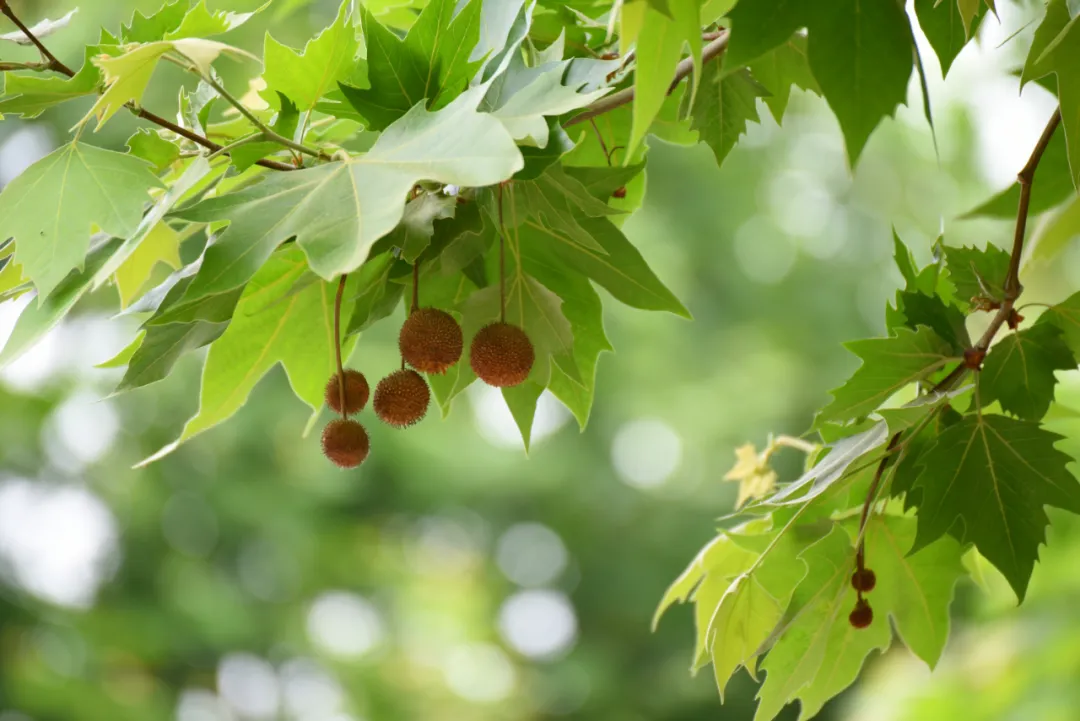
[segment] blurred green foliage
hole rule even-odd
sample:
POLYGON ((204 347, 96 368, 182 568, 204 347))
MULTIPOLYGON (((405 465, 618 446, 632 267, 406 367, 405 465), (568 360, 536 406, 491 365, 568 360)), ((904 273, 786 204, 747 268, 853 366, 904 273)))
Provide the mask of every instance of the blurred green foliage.
MULTIPOLYGON (((265 718, 451 721, 568 718, 595 721, 750 719, 756 685, 740 672, 720 709, 710 673, 689 677, 691 615, 677 610, 651 635, 648 622, 664 589, 732 507, 737 487, 720 482, 738 444, 807 428, 811 413, 857 362, 839 344, 882 330, 882 307, 899 283, 891 264, 891 225, 925 258, 944 221, 951 244, 1008 238, 1008 222, 951 220, 990 194, 978 171, 977 118, 960 103, 936 107, 936 149, 917 103, 875 132, 853 177, 846 166, 839 127, 820 99, 797 90, 781 130, 766 113, 720 170, 707 147, 680 147, 651 136, 644 206, 624 225, 629 236, 696 318, 691 322, 614 307, 605 322, 616 353, 603 358, 590 427, 580 435, 560 408, 550 412, 556 428, 530 454, 502 440, 516 432, 497 395, 469 392, 444 422, 432 417, 408 432, 371 427, 376 453, 359 472, 341 473, 322 461, 315 436, 303 438, 305 415, 279 371, 271 374, 237 418, 144 470, 129 467, 172 439, 195 406, 199 365, 190 358, 156 387, 104 400, 119 377, 115 371, 89 369, 121 349, 100 319, 108 287, 0 382, 0 721, 56 721, 265 718), (565 595, 573 607, 574 636, 549 658, 530 658, 507 625, 543 646, 560 632, 559 595, 525 594, 513 577, 565 595), (554 533, 515 553, 505 533, 519 524, 541 524, 554 533), (85 588, 85 604, 61 589, 85 588)), ((944 662, 933 677, 903 652, 873 664, 865 682, 827 707, 820 718, 915 719, 1074 719, 1079 688, 1077 530, 1058 515, 1023 611, 1013 609, 1005 582, 986 570, 989 595, 965 585, 953 610, 960 616, 944 662)), ((268 26, 282 42, 300 45, 334 15, 333 3, 280 0, 229 40, 256 49, 268 26)), ((61 59, 75 58, 103 25, 114 30, 136 9, 153 10, 155 2, 83 3, 71 27, 50 40, 61 59)), ((391 368, 396 360, 392 323, 363 337, 353 358, 372 368, 391 368)), ((167 117, 174 112, 179 72, 163 66, 144 103, 167 117)), ((58 139, 87 109, 76 103, 47 113, 32 125, 58 139)), ((1069 278, 1056 268, 1035 268, 1025 282, 1033 299, 1068 287, 1069 278)), ((120 114, 92 143, 119 148, 137 122, 120 114)), ((56 17, 75 5, 64 2, 12 2, 24 18, 56 17)), ((0 124, 0 159, 4 144, 27 126, 11 120, 0 124)), ((367 3, 407 23, 400 2, 367 3)), ((1080 438, 1077 418, 1063 406, 1061 423, 1080 438)))

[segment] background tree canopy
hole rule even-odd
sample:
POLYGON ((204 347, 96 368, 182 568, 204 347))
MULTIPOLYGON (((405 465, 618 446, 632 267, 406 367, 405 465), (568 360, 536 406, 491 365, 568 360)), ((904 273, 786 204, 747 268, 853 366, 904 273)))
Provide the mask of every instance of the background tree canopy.
POLYGON ((687 719, 706 718, 1071 719, 1079 699, 1080 631, 1075 619, 1080 397, 1079 371, 1080 24, 1077 3, 960 0, 794 3, 783 0, 432 0, 37 3, 0 0, 0 438, 0 721, 82 720, 687 719), (401 431, 362 411, 372 453, 358 470, 337 470, 319 452, 328 380, 343 361, 376 382, 404 365, 397 335, 415 302, 449 311, 464 330, 464 357, 445 374, 425 374, 433 400, 422 423, 401 431), (536 354, 523 382, 500 389, 476 380, 469 344, 480 328, 500 317, 524 329, 536 354))

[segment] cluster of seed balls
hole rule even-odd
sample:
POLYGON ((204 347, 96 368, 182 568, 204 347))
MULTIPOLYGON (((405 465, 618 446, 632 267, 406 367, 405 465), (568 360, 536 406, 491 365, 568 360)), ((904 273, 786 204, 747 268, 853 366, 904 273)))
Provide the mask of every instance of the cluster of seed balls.
POLYGON ((858 593, 856 605, 849 617, 849 621, 852 626, 859 629, 868 627, 873 622, 873 613, 870 604, 861 594, 868 593, 876 587, 876 576, 874 572, 867 568, 856 569, 851 578, 851 585, 858 593))
MULTIPOLYGON (((376 415, 384 422, 396 428, 407 428, 424 418, 430 401, 430 389, 420 373, 443 374, 460 360, 463 349, 463 333, 457 322, 448 312, 435 308, 420 308, 411 313, 403 325, 399 335, 399 348, 403 361, 411 367, 395 371, 381 380, 375 390, 373 405, 376 415)), ((535 359, 534 347, 525 332, 517 326, 500 321, 489 324, 476 333, 470 347, 470 365, 476 376, 492 387, 515 387, 528 377, 535 359)), ((366 429, 357 421, 344 417, 329 422, 322 435, 323 454, 341 468, 352 468, 360 465, 369 455, 370 442, 366 429)), ((330 409, 345 416, 357 414, 366 406, 370 393, 368 382, 362 373, 348 368, 344 373, 344 409, 342 405, 338 374, 333 375, 326 386, 325 399, 330 409)))

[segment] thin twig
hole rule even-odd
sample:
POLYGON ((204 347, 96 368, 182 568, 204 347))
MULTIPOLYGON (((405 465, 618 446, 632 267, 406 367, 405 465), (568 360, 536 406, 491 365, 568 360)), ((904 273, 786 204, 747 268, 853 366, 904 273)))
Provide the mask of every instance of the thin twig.
POLYGON ((9 6, 7 0, 0 0, 0 12, 11 20, 18 28, 33 44, 47 61, 49 68, 63 73, 69 77, 73 77, 75 74, 72 70, 53 55, 22 21, 18 18, 9 6))
POLYGON ((420 262, 418 258, 413 267, 413 281, 411 305, 409 313, 412 314, 418 309, 419 305, 418 299, 419 269, 420 262))
MULTIPOLYGON (((632 86, 603 97, 589 106, 582 112, 565 123, 564 127, 575 125, 605 113, 632 102, 634 98, 634 90, 632 86)), ((702 64, 709 62, 720 56, 725 50, 728 44, 729 32, 725 30, 718 32, 717 37, 705 46, 702 51, 702 64)), ((668 94, 674 91, 678 84, 693 71, 693 58, 688 57, 680 61, 677 66, 673 81, 669 87, 668 94)))
POLYGON ((336 357, 339 397, 342 418, 347 419, 345 396, 345 377, 342 358, 340 335, 340 320, 342 300, 347 280, 347 274, 343 274, 340 279, 335 300, 334 313, 334 338, 336 357))

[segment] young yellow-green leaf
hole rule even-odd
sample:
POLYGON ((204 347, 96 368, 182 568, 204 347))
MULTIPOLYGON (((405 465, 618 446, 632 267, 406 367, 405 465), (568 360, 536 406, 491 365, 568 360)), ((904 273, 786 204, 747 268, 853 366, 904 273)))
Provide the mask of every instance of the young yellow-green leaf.
POLYGON ((85 123, 91 117, 96 117, 98 121, 96 129, 100 129, 113 115, 127 103, 139 103, 160 58, 169 51, 175 51, 192 62, 194 67, 203 75, 209 75, 211 63, 222 53, 259 60, 246 52, 219 42, 197 38, 187 38, 170 41, 160 41, 141 45, 119 56, 97 56, 93 61, 102 72, 106 88, 98 100, 79 124, 85 123))
POLYGON ((1062 437, 1039 426, 1037 422, 1018 420, 999 415, 973 414, 945 430, 919 460, 922 468, 913 486, 922 493, 918 506, 918 531, 913 551, 922 549, 948 532, 963 542, 973 542, 981 554, 1002 572, 1022 602, 1048 520, 1043 506, 1052 505, 1080 514, 1080 485, 1067 468, 1072 458, 1053 447, 1062 437))
POLYGON ((115 272, 115 280, 120 299, 121 308, 126 308, 150 278, 152 272, 159 261, 175 270, 180 268, 181 264, 179 253, 180 235, 161 220, 153 226, 142 240, 115 272))
MULTIPOLYGON (((297 396, 315 411, 322 407, 325 384, 336 368, 333 338, 333 309, 336 284, 319 281, 296 293, 291 293, 293 286, 308 271, 303 253, 297 246, 289 246, 274 254, 247 286, 225 333, 211 345, 203 373, 199 412, 185 426, 180 438, 138 464, 144 465, 164 457, 182 443, 232 416, 244 404, 255 385, 274 366, 281 363, 297 396)), ((355 340, 344 341, 342 351, 347 357, 355 340)), ((347 309, 343 309, 342 323, 348 324, 347 309)))
MULTIPOLYGON (((785 615, 789 620, 779 630, 774 643, 761 667, 767 674, 758 694, 759 703, 754 721, 769 721, 808 684, 812 681, 826 659, 826 652, 834 627, 841 623, 847 626, 847 616, 854 604, 849 604, 850 578, 854 563, 855 551, 847 534, 836 524, 828 534, 805 550, 801 556, 807 567, 806 575, 794 591, 789 609, 785 615)), ((883 646, 888 644, 890 633, 884 620, 875 619, 876 623, 863 630, 862 642, 883 646)))
POLYGON ((867 2, 860 0, 834 0, 815 7, 811 13, 808 47, 810 65, 826 100, 836 115, 844 134, 850 164, 854 166, 870 135, 882 119, 893 114, 897 105, 905 102, 908 82, 912 71, 914 40, 908 18, 901 4, 893 1, 867 2))
POLYGON ((329 91, 337 88, 337 83, 348 79, 353 72, 354 60, 359 48, 356 30, 351 19, 351 0, 343 0, 334 22, 306 44, 304 50, 300 53, 280 43, 268 34, 265 38, 263 60, 265 67, 264 77, 270 91, 278 91, 291 99, 301 111, 310 110, 329 91))
POLYGON ((1002 300, 1004 295, 1003 287, 1008 272, 1010 257, 1008 253, 995 245, 989 243, 982 249, 971 247, 945 247, 946 265, 949 272, 949 277, 955 287, 955 299, 966 307, 974 297, 983 297, 998 301, 1002 300))
POLYGON ((61 147, 33 165, 5 187, 0 196, 0 238, 14 237, 17 241, 16 258, 23 266, 23 272, 34 282, 43 300, 75 268, 81 268, 88 249, 91 225, 113 236, 127 237, 138 227, 144 204, 149 200, 148 191, 160 184, 147 163, 132 156, 102 149, 79 142, 74 142, 61 147))
POLYGON ((177 28, 169 30, 164 36, 164 40, 173 40, 185 38, 203 38, 228 32, 246 23, 249 19, 269 6, 270 1, 250 12, 240 13, 221 10, 211 11, 207 8, 205 0, 201 0, 187 12, 177 28))
POLYGON ((200 222, 228 220, 231 224, 207 252, 202 268, 187 292, 188 301, 234 289, 249 279, 280 243, 295 235, 313 270, 327 280, 356 269, 365 260, 374 241, 391 232, 401 219, 409 190, 421 180, 472 187, 492 185, 512 176, 523 164, 521 154, 501 124, 489 115, 474 111, 479 98, 477 92, 469 92, 439 112, 431 113, 419 105, 385 131, 365 156, 293 172, 272 174, 258 184, 208 200, 176 213, 180 218, 200 222))
POLYGON ((74 77, 50 77, 37 73, 26 75, 7 73, 3 76, 6 81, 3 90, 3 96, 0 100, 0 115, 7 113, 33 119, 50 107, 69 100, 94 94, 101 79, 99 68, 92 62, 92 58, 100 54, 103 50, 98 46, 90 46, 85 50, 86 60, 74 77))
POLYGON ((130 23, 121 27, 120 38, 124 44, 153 42, 162 40, 169 31, 178 27, 183 20, 189 9, 189 2, 185 0, 175 0, 162 6, 155 12, 148 16, 138 10, 134 11, 130 23))
POLYGON ((753 80, 755 80, 769 92, 762 99, 769 108, 777 123, 781 122, 789 100, 792 87, 798 87, 820 95, 820 89, 811 71, 807 54, 807 37, 800 33, 795 33, 785 42, 753 61, 748 66, 753 80))
POLYGON ((89 289, 91 280, 98 269, 118 248, 121 241, 115 238, 102 243, 89 252, 82 270, 73 271, 46 297, 37 303, 31 303, 21 314, 10 336, 0 352, 0 369, 21 356, 68 314, 75 304, 89 289))
MULTIPOLYGON (((848 622, 847 615, 856 602, 856 594, 849 584, 844 590, 837 614, 830 628, 823 661, 810 683, 797 693, 801 706, 800 719, 809 719, 816 715, 825 704, 854 682, 866 658, 872 651, 888 649, 892 639, 887 618, 891 615, 899 634, 911 651, 933 668, 941 654, 947 638, 949 625, 949 607, 956 582, 964 573, 961 545, 948 536, 914 554, 908 555, 916 534, 915 517, 871 516, 865 533, 866 567, 874 571, 877 579, 876 588, 867 596, 875 617, 869 628, 856 629, 848 622)), ((853 537, 857 537, 858 523, 853 519, 847 525, 853 537)))
POLYGON ((757 98, 766 96, 770 93, 756 81, 747 70, 741 69, 726 75, 722 74, 718 64, 710 63, 705 69, 702 86, 689 112, 692 120, 691 129, 699 131, 700 139, 712 149, 718 165, 722 165, 723 161, 746 129, 747 122, 760 122, 756 102, 757 98))
POLYGON ((1077 363, 1059 328, 1049 323, 1040 323, 1030 328, 1011 333, 994 345, 986 357, 979 379, 980 398, 984 407, 997 400, 1005 411, 1024 419, 1037 421, 1045 415, 1053 399, 1056 380, 1054 370, 1076 370, 1077 363))
POLYGON ((858 418, 873 411, 900 389, 923 378, 945 365, 952 356, 949 344, 928 327, 922 326, 915 331, 904 328, 898 329, 895 337, 866 339, 845 344, 847 348, 863 360, 863 364, 844 385, 832 391, 834 400, 819 413, 819 420, 840 421, 858 418))
POLYGON ((124 348, 111 358, 94 366, 97 369, 111 369, 125 367, 130 361, 141 345, 146 334, 145 331, 140 331, 132 341, 124 348))
MULTIPOLYGON (((645 9, 643 21, 637 38, 631 132, 626 144, 627 165, 663 105, 685 44, 689 43, 695 66, 692 89, 690 96, 692 102, 701 72, 701 36, 699 23, 700 7, 698 0, 671 0, 670 5, 673 16, 669 17, 651 7, 645 9)), ((632 0, 622 9, 625 14, 636 4, 645 5, 644 0, 632 0)))
POLYGON ((469 0, 458 9, 456 0, 430 0, 403 40, 380 23, 365 9, 361 11, 367 49, 368 79, 371 87, 365 89, 342 86, 345 97, 361 115, 369 121, 372 129, 381 130, 402 117, 419 103, 424 102, 429 109, 436 110, 443 107, 465 90, 481 63, 469 61, 471 50, 477 44, 480 32, 481 0, 469 0))
POLYGON ((963 24, 966 36, 970 38, 974 30, 974 22, 981 9, 982 0, 956 0, 958 11, 963 24))

